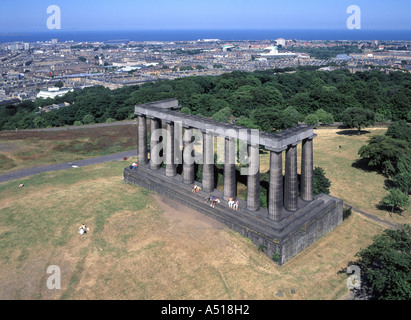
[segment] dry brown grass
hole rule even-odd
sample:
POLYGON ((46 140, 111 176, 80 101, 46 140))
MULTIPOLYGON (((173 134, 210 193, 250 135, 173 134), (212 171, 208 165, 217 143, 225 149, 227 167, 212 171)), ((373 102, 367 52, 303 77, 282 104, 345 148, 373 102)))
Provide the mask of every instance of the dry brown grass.
POLYGON ((27 189, 17 189, 13 182, 0 184, 0 236, 2 245, 0 249, 0 299, 215 299, 341 299, 348 291, 346 284, 347 275, 339 274, 359 249, 371 243, 372 236, 382 231, 381 227, 355 213, 334 230, 283 266, 278 266, 247 239, 210 218, 183 206, 134 186, 123 184, 121 177, 124 162, 118 162, 84 168, 78 170, 43 174, 24 179, 27 189), (62 274, 62 290, 49 290, 46 286, 47 277, 46 270, 49 265, 60 266, 62 274), (76 231, 81 222, 91 227, 91 232, 83 239, 76 231), (280 289, 285 297, 279 298, 276 294, 280 289), (293 287, 297 293, 290 294, 293 287))
POLYGON ((86 159, 92 157, 135 149, 137 141, 137 126, 132 124, 128 125, 115 125, 107 127, 81 128, 73 130, 63 129, 59 131, 22 131, 18 132, 10 131, 0 131, 0 174, 30 167, 40 166, 79 160, 86 159))

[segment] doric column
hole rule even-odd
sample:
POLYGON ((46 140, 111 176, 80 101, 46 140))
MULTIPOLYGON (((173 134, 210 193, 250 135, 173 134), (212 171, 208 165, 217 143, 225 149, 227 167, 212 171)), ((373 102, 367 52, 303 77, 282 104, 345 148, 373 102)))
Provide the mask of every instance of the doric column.
POLYGON ((158 134, 156 136, 154 133, 155 131, 160 129, 160 127, 161 123, 159 119, 153 118, 150 121, 151 128, 150 133, 150 169, 154 170, 158 170, 161 166, 159 158, 160 158, 160 154, 157 153, 155 149, 157 149, 155 147, 160 141, 156 138, 161 135, 158 134))
POLYGON ((260 163, 259 158, 259 145, 248 145, 248 156, 250 160, 249 167, 249 171, 247 177, 247 208, 251 211, 258 211, 260 208, 260 172, 259 167, 260 163))
POLYGON ((309 201, 313 201, 313 140, 316 135, 303 140, 302 143, 301 171, 301 188, 300 192, 302 200, 309 201))
POLYGON ((213 134, 209 133, 203 132, 203 161, 202 180, 202 184, 204 192, 210 192, 214 191, 214 138, 213 134))
POLYGON ((270 150, 270 173, 268 205, 268 218, 271 220, 278 221, 282 219, 284 203, 283 178, 283 162, 282 151, 278 150, 270 150))
POLYGON ((191 129, 188 127, 184 127, 183 143, 184 147, 183 156, 183 183, 187 184, 191 184, 194 183, 194 162, 192 156, 193 150, 191 150, 190 158, 188 155, 184 156, 184 152, 188 152, 187 147, 193 142, 193 138, 191 129))
POLYGON ((298 208, 298 185, 297 162, 297 144, 292 144, 294 145, 289 145, 286 151, 285 175, 284 206, 286 210, 292 211, 296 211, 298 208))
POLYGON ((236 184, 235 161, 235 144, 236 140, 233 138, 225 138, 224 161, 224 178, 223 195, 223 199, 227 201, 230 198, 235 198, 237 192, 236 184))
POLYGON ((171 177, 176 175, 176 165, 174 162, 174 123, 172 122, 167 122, 166 125, 167 130, 166 141, 166 168, 165 172, 167 176, 171 177))
POLYGON ((147 131, 146 116, 144 115, 139 115, 138 118, 138 164, 147 164, 147 131))

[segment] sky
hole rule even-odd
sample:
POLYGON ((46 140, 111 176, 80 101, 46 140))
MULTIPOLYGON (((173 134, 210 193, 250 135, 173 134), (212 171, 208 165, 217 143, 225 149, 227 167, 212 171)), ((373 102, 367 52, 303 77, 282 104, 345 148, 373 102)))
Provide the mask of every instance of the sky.
POLYGON ((411 30, 411 1, 407 0, 283 0, 146 0, 6 0, 0 0, 0 33, 27 32, 47 31, 47 21, 52 14, 47 14, 47 8, 52 5, 58 5, 61 11, 61 31, 128 30, 233 29, 279 29, 342 30, 347 28, 347 20, 351 14, 347 13, 347 8, 351 5, 357 5, 361 10, 361 30, 411 30))

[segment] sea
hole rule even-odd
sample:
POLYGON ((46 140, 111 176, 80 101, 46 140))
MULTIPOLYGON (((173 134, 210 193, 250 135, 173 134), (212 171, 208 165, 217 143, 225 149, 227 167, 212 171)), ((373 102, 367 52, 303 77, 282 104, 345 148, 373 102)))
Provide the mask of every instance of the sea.
POLYGON ((99 42, 122 41, 194 41, 206 39, 218 39, 223 41, 246 40, 274 40, 280 38, 298 40, 373 40, 411 41, 411 30, 362 30, 364 29, 351 30, 347 29, 343 30, 273 30, 263 29, 243 30, 238 29, 234 30, 138 30, 116 31, 73 31, 51 30, 40 32, 16 32, 0 33, 0 43, 19 42, 44 42, 56 38, 60 42, 99 42))

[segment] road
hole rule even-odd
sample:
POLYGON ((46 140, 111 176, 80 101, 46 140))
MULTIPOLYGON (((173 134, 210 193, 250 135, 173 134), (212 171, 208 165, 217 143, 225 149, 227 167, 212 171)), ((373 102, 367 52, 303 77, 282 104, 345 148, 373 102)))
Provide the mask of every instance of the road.
POLYGON ((20 179, 29 176, 45 172, 65 170, 75 167, 80 167, 113 161, 123 160, 125 157, 129 158, 137 155, 137 150, 128 151, 109 155, 107 155, 88 159, 59 164, 52 165, 39 167, 35 167, 16 171, 1 175, 0 176, 0 183, 20 179))
MULTIPOLYGON (((105 127, 119 125, 125 125, 136 124, 138 123, 134 120, 129 120, 131 121, 120 121, 109 123, 103 123, 86 125, 76 126, 72 126, 56 127, 48 128, 30 129, 26 129, 20 131, 23 131, 33 132, 40 131, 56 131, 73 130, 86 129, 90 128, 105 127)), ((15 130, 5 130, 1 132, 13 131, 15 130)))

